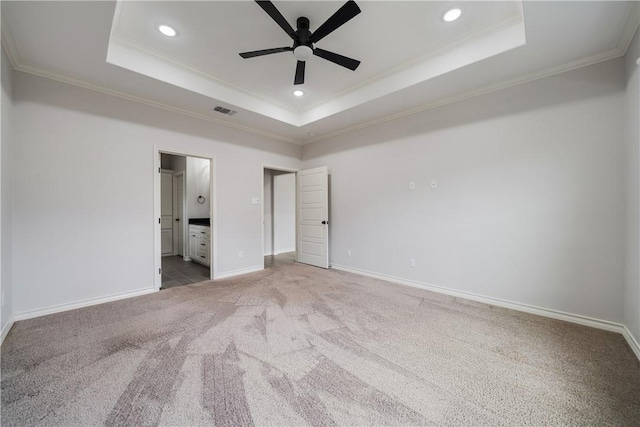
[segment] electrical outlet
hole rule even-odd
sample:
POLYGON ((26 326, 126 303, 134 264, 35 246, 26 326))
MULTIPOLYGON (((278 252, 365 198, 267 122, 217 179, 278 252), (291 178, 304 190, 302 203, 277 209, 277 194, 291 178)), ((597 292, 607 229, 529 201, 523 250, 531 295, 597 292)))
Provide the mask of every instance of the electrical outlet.
POLYGON ((347 256, 351 257, 352 256, 352 252, 351 249, 347 249, 347 256))
POLYGON ((243 258, 243 251, 239 251, 238 253, 238 257, 241 258, 243 258))
POLYGON ((409 263, 410 267, 415 267, 416 265, 416 263, 414 258, 410 258, 409 263))
POLYGON ((409 181, 409 189, 411 190, 415 190, 415 182, 411 181, 410 183, 409 181))

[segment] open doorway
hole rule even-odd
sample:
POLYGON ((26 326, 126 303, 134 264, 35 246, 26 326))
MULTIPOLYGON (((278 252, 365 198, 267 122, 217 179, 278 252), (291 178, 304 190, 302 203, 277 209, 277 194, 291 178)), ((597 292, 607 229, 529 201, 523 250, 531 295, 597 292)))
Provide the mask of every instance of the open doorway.
POLYGON ((295 262, 296 258, 296 175, 295 171, 263 167, 263 234, 264 268, 270 268, 295 262))
POLYGON ((158 151, 159 173, 160 179, 156 181, 157 198, 156 207, 159 211, 158 220, 159 228, 157 234, 159 245, 156 245, 156 263, 158 267, 157 289, 165 289, 210 280, 214 277, 215 254, 214 247, 215 235, 212 221, 214 205, 213 200, 214 193, 213 182, 213 159, 158 151))

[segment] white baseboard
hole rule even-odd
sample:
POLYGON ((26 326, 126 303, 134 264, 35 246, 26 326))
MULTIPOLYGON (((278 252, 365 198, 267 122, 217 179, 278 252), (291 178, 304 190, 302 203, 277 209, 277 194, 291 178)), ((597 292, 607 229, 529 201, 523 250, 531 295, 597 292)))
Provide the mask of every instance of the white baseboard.
MULTIPOLYGON (((332 268, 339 270, 383 280, 399 284, 423 289, 492 305, 529 313, 592 327, 599 329, 620 333, 624 335, 626 327, 622 324, 575 314, 535 306, 467 292, 420 282, 393 277, 354 268, 333 264, 332 268)), ((636 351, 636 355, 640 354, 636 351)))
POLYGON ((187 256, 183 256, 183 261, 188 262, 192 261, 192 259, 191 258, 187 256))
POLYGON ((17 321, 29 319, 51 314, 90 306, 118 300, 158 292, 155 288, 149 288, 116 294, 105 297, 92 298, 70 303, 62 304, 34 310, 27 311, 15 314, 13 319, 17 321))
POLYGON ((3 329, 2 329, 0 337, 0 346, 1 346, 9 332, 13 326, 15 322, 15 318, 11 317, 3 329))
POLYGON ((640 360, 640 345, 629 330, 626 325, 623 325, 623 331, 622 333, 627 342, 638 359, 640 360))
POLYGON ((259 266, 254 266, 242 269, 235 270, 214 275, 214 280, 222 279, 242 275, 259 271, 261 271, 265 268, 261 265, 257 265, 259 266))

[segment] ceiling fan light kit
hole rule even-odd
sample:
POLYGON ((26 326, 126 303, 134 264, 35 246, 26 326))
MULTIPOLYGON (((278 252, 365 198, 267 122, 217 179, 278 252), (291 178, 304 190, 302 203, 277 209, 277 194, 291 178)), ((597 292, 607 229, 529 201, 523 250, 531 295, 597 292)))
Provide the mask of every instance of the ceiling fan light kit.
POLYGON ((293 46, 289 46, 239 53, 241 57, 245 59, 282 52, 291 51, 296 59, 297 63, 294 81, 294 85, 304 84, 306 62, 314 55, 354 71, 360 65, 360 61, 343 56, 339 54, 314 47, 314 44, 334 31, 360 13, 360 9, 353 0, 349 0, 312 34, 309 29, 309 19, 305 17, 299 17, 296 22, 297 27, 295 31, 271 1, 255 1, 289 36, 293 41, 293 46))

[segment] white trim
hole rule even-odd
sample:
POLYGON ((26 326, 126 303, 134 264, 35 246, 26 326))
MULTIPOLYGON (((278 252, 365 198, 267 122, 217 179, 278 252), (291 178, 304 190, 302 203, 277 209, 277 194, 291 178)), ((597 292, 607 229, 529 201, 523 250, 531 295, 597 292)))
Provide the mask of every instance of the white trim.
POLYGON ((8 334, 13 326, 15 322, 15 318, 11 317, 5 326, 2 330, 0 338, 0 347, 8 334))
POLYGON ((623 329, 623 330, 622 334, 634 353, 635 353, 636 357, 640 360, 640 345, 638 342, 629 330, 626 325, 622 325, 623 329))
POLYGON ((640 6, 638 2, 634 2, 626 20, 620 35, 620 37, 616 46, 622 53, 624 55, 627 51, 640 24, 640 6))
POLYGON ((593 65, 623 56, 625 54, 617 47, 586 58, 584 58, 539 72, 526 75, 507 81, 488 85, 480 88, 442 99, 394 114, 350 126, 303 141, 301 144, 304 145, 331 138, 399 119, 433 109, 452 104, 512 87, 521 85, 588 66, 593 65))
MULTIPOLYGON (((113 45, 136 51, 140 54, 149 56, 162 63, 171 67, 176 67, 188 72, 204 78, 221 85, 228 89, 236 91, 265 101, 273 104, 291 113, 296 113, 296 110, 280 102, 273 98, 237 85, 222 79, 208 72, 203 69, 174 57, 168 55, 143 43, 139 42, 120 36, 111 35, 109 46, 113 45)), ((225 102, 236 108, 239 108, 232 102, 225 102)), ((120 64, 113 64, 118 66, 120 64)))
POLYGON ((153 107, 158 108, 191 117, 211 122, 239 130, 281 141, 298 145, 302 145, 300 141, 273 133, 253 128, 248 126, 226 121, 220 119, 181 108, 111 88, 107 86, 92 83, 77 77, 70 76, 20 63, 16 63, 14 69, 18 71, 94 91, 140 103, 153 107))
MULTIPOLYGON (((456 39, 450 41, 446 44, 397 66, 378 75, 372 77, 338 93, 328 95, 316 100, 305 108, 303 113, 308 112, 326 103, 351 94, 357 90, 381 81, 386 78, 410 69, 421 64, 427 63, 445 54, 453 52, 459 49, 479 40, 484 39, 508 29, 510 29, 520 24, 524 27, 524 20, 521 7, 522 2, 518 1, 519 7, 518 9, 519 13, 514 13, 500 21, 491 25, 469 33, 464 34, 456 39)), ((428 81, 429 79, 421 81, 423 82, 428 81)))
POLYGON ((523 84, 613 59, 624 55, 631 41, 634 34, 630 29, 638 27, 638 22, 630 18, 625 24, 622 34, 616 47, 598 54, 535 73, 530 74, 508 81, 487 86, 407 110, 391 115, 353 125, 309 139, 296 139, 223 120, 118 90, 102 85, 91 83, 83 79, 28 65, 21 63, 18 55, 11 44, 10 37, 2 36, 2 44, 12 65, 14 70, 94 91, 121 98, 179 114, 211 122, 239 130, 281 141, 298 145, 305 145, 398 119, 436 108, 523 84))
POLYGON ((624 334, 625 325, 617 323, 581 315, 569 313, 557 310, 544 308, 531 305, 473 293, 415 281, 398 278, 355 268, 333 264, 332 268, 338 270, 352 273, 383 280, 403 285, 422 289, 483 303, 547 317, 618 333, 624 334))
POLYGON ((0 33, 1 31, 0 38, 1 44, 5 51, 11 65, 15 70, 17 67, 21 62, 21 60, 9 25, 6 19, 4 13, 0 17, 0 33))
POLYGON ((236 270, 235 270, 219 274, 214 277, 214 281, 215 280, 223 279, 237 276, 256 272, 264 270, 263 265, 258 265, 250 267, 236 270))
POLYGON ((61 304, 39 309, 19 313, 15 314, 13 319, 16 321, 24 320, 34 318, 65 311, 92 306, 123 299, 145 295, 157 292, 157 290, 153 288, 140 289, 140 290, 125 292, 104 297, 91 298, 70 303, 61 304))

